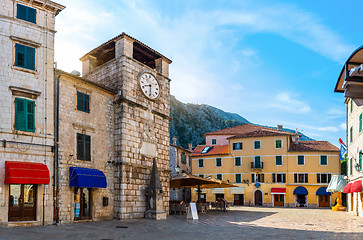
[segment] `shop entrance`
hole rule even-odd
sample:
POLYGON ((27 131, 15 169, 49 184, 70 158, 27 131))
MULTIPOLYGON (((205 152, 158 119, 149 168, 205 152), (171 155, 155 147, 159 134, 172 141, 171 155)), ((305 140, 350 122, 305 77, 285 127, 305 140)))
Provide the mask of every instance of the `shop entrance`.
POLYGON ((260 190, 256 190, 254 194, 255 198, 254 201, 255 199, 255 206, 262 206, 262 191, 260 190))
POLYGON ((75 188, 74 193, 74 219, 77 220, 90 219, 91 217, 90 211, 91 207, 91 193, 90 195, 91 190, 87 188, 75 188))
POLYGON ((284 194, 274 194, 274 206, 276 207, 280 206, 278 207, 283 207, 284 205, 284 194))
POLYGON ((244 195, 242 194, 234 194, 234 205, 244 205, 244 195))
POLYGON ((9 206, 8 221, 31 221, 36 220, 36 185, 30 184, 9 184, 9 206))
POLYGON ((317 196, 319 197, 319 207, 330 207, 330 196, 328 195, 321 195, 317 196))
POLYGON ((306 195, 298 194, 297 197, 297 206, 300 207, 305 207, 306 203, 306 195))

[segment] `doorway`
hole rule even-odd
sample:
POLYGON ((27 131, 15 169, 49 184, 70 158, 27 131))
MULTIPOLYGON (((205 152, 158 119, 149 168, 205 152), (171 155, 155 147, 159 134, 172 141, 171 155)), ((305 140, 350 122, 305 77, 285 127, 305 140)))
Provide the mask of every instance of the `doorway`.
POLYGON ((262 197, 262 191, 260 190, 256 190, 254 194, 254 198, 255 202, 254 201, 255 206, 262 206, 263 202, 262 197))
POLYGON ((30 184, 9 184, 9 206, 8 221, 32 221, 36 220, 36 185, 30 184))
POLYGON ((75 188, 74 193, 74 219, 77 220, 90 219, 91 217, 90 211, 91 207, 91 193, 90 195, 91 190, 87 188, 75 188))
POLYGON ((234 194, 234 205, 240 205, 240 206, 244 205, 244 195, 242 194, 234 194))
POLYGON ((297 206, 300 207, 305 207, 306 205, 306 195, 298 194, 297 197, 297 206))
POLYGON ((274 194, 274 206, 277 207, 284 207, 284 194, 274 194))
POLYGON ((330 207, 330 196, 328 195, 321 195, 317 196, 319 197, 319 207, 330 207))

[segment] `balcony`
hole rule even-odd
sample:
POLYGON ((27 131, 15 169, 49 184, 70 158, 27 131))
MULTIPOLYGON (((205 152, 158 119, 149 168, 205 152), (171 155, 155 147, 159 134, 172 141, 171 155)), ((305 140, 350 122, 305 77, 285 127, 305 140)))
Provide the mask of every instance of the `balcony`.
POLYGON ((263 162, 251 162, 251 169, 263 169, 263 162))

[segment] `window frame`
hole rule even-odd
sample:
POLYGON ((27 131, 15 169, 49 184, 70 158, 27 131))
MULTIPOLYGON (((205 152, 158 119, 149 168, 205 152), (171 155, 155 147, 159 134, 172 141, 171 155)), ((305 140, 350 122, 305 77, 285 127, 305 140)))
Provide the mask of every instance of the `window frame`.
POLYGON ((235 176, 235 183, 242 183, 242 174, 240 173, 236 173, 235 176), (238 180, 239 177, 239 182, 238 180))
POLYGON ((286 183, 286 173, 272 173, 272 182, 275 183, 286 183), (278 174, 281 178, 281 181, 276 180, 278 179, 278 174))
POLYGON ((328 156, 326 155, 320 155, 320 166, 328 166, 328 156), (322 157, 325 157, 326 159, 326 164, 322 164, 322 157))
POLYGON ((235 166, 238 167, 242 165, 242 162, 241 157, 235 157, 235 166), (237 159, 239 159, 239 165, 237 165, 237 159))
POLYGON ((294 183, 308 183, 308 175, 310 174, 306 173, 294 173, 294 183), (299 181, 300 179, 300 175, 302 175, 304 180, 305 181, 299 181))
POLYGON ((216 167, 222 167, 222 158, 216 158, 216 167))
POLYGON ((276 155, 275 158, 275 166, 283 166, 283 156, 281 155, 276 155), (280 157, 281 159, 281 164, 277 164, 277 158, 280 157))
POLYGON ((283 141, 281 139, 277 139, 276 141, 275 139, 275 149, 282 149, 283 147, 283 141), (280 147, 277 146, 278 140, 280 143, 280 147))
POLYGON ((91 97, 90 99, 90 94, 85 93, 81 91, 77 90, 77 110, 80 111, 88 113, 90 113, 90 103, 91 97))
POLYGON ((20 69, 24 69, 24 71, 28 71, 35 72, 37 68, 36 67, 36 58, 37 52, 36 47, 28 45, 22 42, 14 42, 14 62, 13 66, 20 69), (21 61, 19 59, 20 55, 18 54, 22 54, 22 58, 23 63, 22 64, 18 63, 21 61))
POLYGON ((216 140, 218 139, 212 139, 212 145, 216 145, 217 140, 216 142, 216 140))
POLYGON ((305 164, 305 156, 303 155, 298 155, 297 158, 297 165, 300 166, 304 166, 305 164), (303 164, 299 164, 299 159, 301 156, 303 160, 303 164))
POLYGON ((204 174, 199 174, 198 176, 202 178, 204 178, 204 174))
POLYGON ((242 150, 243 149, 243 145, 242 142, 236 142, 232 144, 232 149, 235 150, 242 150))
POLYGON ((13 123, 14 130, 18 131, 22 131, 35 133, 36 129, 36 103, 34 100, 30 100, 26 98, 20 97, 16 97, 14 100, 14 125, 13 123), (32 117, 32 126, 29 127, 29 117, 32 117), (18 110, 20 106, 20 102, 24 102, 22 104, 23 111, 18 110), (29 106, 31 109, 31 111, 29 111, 29 106))
POLYGON ((261 149, 261 141, 260 140, 256 140, 255 142, 254 140, 254 149, 257 150, 261 149), (256 144, 258 143, 258 148, 256 148, 257 145, 256 144))
POLYGON ((317 173, 317 183, 328 184, 330 182, 331 178, 331 173, 317 173), (326 177, 326 181, 323 182, 322 179, 323 179, 323 175, 325 179, 326 177))
POLYGON ((21 4, 17 3, 16 10, 16 18, 21 20, 29 22, 35 24, 37 24, 37 10, 34 8, 21 4), (21 16, 21 8, 23 8, 25 12, 24 11, 25 16, 21 16), (30 15, 34 13, 34 16, 30 15))
POLYGON ((91 161, 92 157, 91 150, 92 143, 91 145, 91 136, 86 134, 81 133, 77 133, 76 136, 76 144, 77 160, 87 161, 91 161), (80 151, 79 151, 81 148, 83 152, 83 157, 82 155, 80 151), (88 156, 87 154, 88 151, 88 156))
POLYGON ((216 179, 223 181, 223 174, 219 173, 217 174, 216 175, 216 179), (220 177, 220 178, 219 179, 219 177, 220 177))
POLYGON ((204 159, 198 159, 198 168, 204 168, 204 159))

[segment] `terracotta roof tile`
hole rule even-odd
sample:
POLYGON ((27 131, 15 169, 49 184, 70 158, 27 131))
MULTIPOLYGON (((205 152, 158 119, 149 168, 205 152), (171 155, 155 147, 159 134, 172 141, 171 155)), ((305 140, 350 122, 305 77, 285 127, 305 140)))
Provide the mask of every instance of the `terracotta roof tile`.
MULTIPOLYGON (((216 131, 207 133, 206 132, 205 136, 210 135, 242 135, 248 133, 259 131, 263 131, 261 130, 268 131, 278 133, 278 135, 295 135, 294 133, 283 131, 279 131, 276 129, 265 127, 260 126, 251 124, 245 124, 241 125, 216 131)), ((272 135, 267 135, 270 136, 274 136, 272 135)))
POLYGON ((288 134, 288 133, 280 131, 273 131, 269 129, 268 130, 264 129, 260 129, 258 130, 241 134, 236 134, 235 136, 227 138, 228 139, 242 138, 253 137, 270 136, 283 136, 288 134))
POLYGON ((314 151, 319 151, 334 152, 338 152, 340 151, 339 148, 333 145, 327 141, 299 141, 298 144, 291 144, 290 149, 290 151, 302 152, 307 151, 307 152, 314 151))
POLYGON ((201 156, 218 155, 225 155, 229 154, 229 145, 198 145, 196 147, 191 154, 192 158, 194 156, 201 156), (201 153, 205 147, 213 147, 207 153, 203 154, 201 154, 201 153))

